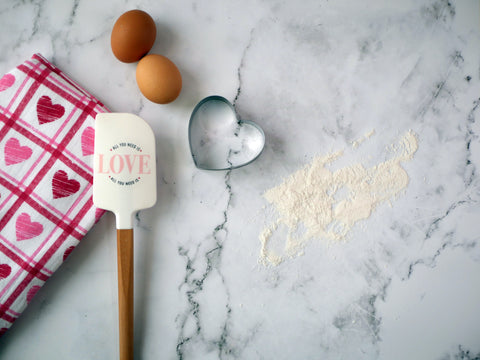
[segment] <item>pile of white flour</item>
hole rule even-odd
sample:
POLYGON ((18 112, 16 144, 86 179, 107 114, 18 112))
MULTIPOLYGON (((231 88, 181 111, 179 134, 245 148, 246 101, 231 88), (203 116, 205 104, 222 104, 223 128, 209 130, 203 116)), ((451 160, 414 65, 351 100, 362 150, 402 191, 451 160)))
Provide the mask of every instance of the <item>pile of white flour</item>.
MULTIPOLYGON (((288 257, 295 257, 302 253, 305 243, 312 238, 332 240, 343 240, 356 222, 367 219, 378 204, 394 199, 400 191, 408 185, 409 177, 399 163, 411 160, 418 147, 416 135, 410 129, 397 144, 391 145, 396 156, 371 168, 366 168, 359 163, 331 172, 326 166, 342 156, 343 151, 315 158, 312 163, 292 174, 281 184, 265 192, 264 197, 273 206, 278 217, 276 221, 264 229, 260 235, 261 246, 260 261, 266 265, 277 265, 288 257), (273 234, 280 228, 287 227, 287 234, 284 248, 280 253, 271 247, 270 241, 273 234)), ((372 136, 372 131, 364 140, 372 136)))

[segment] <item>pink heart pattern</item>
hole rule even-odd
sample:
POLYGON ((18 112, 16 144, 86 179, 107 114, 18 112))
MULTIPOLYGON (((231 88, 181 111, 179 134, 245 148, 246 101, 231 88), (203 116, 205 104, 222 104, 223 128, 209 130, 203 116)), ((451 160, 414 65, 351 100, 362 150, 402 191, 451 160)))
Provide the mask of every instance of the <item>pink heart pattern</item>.
POLYGON ((87 232, 104 212, 94 206, 92 199, 92 174, 94 146, 95 114, 109 111, 103 104, 41 55, 36 54, 7 73, 0 73, 0 98, 4 107, 0 121, 3 135, 0 144, 0 192, 1 214, 0 233, 5 242, 0 248, 0 314, 0 338, 23 311, 28 302, 35 302, 34 295, 57 268, 69 255, 87 232), (32 266, 38 266, 37 272, 32 277, 32 266), (35 263, 41 258, 41 263, 35 263))
POLYGON ((26 213, 21 213, 18 217, 16 221, 16 235, 17 241, 27 240, 35 237, 39 235, 43 232, 43 225, 40 223, 31 221, 30 215, 26 213))
POLYGON ((36 110, 37 108, 37 112, 38 120, 40 125, 42 124, 49 123, 58 119, 62 117, 65 112, 65 108, 60 104, 53 104, 51 98, 45 95, 38 100, 36 110))
POLYGON ((0 280, 7 278, 10 275, 11 271, 11 267, 7 264, 0 264, 0 280))
POLYGON ((11 138, 6 142, 5 151, 5 162, 7 166, 17 164, 22 162, 30 158, 32 154, 32 149, 27 146, 21 146, 19 140, 15 138, 11 138))
POLYGON ((95 132, 93 127, 87 127, 83 132, 81 137, 81 141, 82 151, 83 156, 86 156, 94 154, 94 136, 95 132))
POLYGON ((38 285, 34 285, 28 290, 27 295, 27 303, 30 303, 33 298, 38 291, 38 290, 42 287, 38 285))
POLYGON ((95 223, 97 223, 103 215, 105 212, 105 210, 98 208, 96 208, 95 211, 95 223))
POLYGON ((71 195, 76 193, 80 188, 80 184, 77 180, 69 179, 67 173, 62 170, 58 170, 54 175, 52 181, 52 188, 53 198, 55 199, 67 197, 71 195))
POLYGON ((15 79, 14 75, 10 74, 5 74, 0 80, 0 92, 5 90, 12 86, 14 84, 15 80, 15 79))
POLYGON ((73 246, 69 246, 71 247, 68 247, 65 251, 63 255, 63 261, 65 261, 72 252, 73 251, 75 247, 73 246))

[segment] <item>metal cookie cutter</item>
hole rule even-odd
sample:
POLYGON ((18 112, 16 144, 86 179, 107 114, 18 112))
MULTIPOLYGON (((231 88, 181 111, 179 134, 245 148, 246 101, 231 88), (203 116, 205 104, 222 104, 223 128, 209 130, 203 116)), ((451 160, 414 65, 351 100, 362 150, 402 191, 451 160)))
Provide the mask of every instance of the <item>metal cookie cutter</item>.
POLYGON ((251 163, 262 153, 265 143, 265 135, 261 127, 252 121, 238 119, 233 105, 226 99, 220 96, 214 95, 205 98, 198 103, 191 114, 189 125, 189 143, 192 157, 196 167, 205 170, 226 170, 238 168, 251 163))

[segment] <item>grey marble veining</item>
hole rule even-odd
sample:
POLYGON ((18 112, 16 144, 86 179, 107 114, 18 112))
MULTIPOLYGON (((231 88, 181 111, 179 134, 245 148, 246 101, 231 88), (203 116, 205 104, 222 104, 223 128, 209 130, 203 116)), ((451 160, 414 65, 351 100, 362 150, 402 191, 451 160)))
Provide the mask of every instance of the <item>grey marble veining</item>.
MULTIPOLYGON (((480 238, 477 225, 480 214, 480 106, 480 4, 473 1, 430 0, 393 2, 369 1, 193 1, 70 1, 48 0, 44 1, 6 1, 0 4, 0 73, 8 70, 39 51, 106 104, 112 111, 136 113, 151 124, 157 139, 158 205, 135 215, 135 276, 135 351, 137 359, 480 359, 480 325, 478 307, 480 300, 480 238), (410 129, 417 133, 419 147, 413 159, 403 165, 410 178, 408 187, 392 203, 379 206, 368 219, 353 228, 344 242, 335 243, 313 238, 305 247, 304 254, 273 267, 261 264, 259 235, 275 214, 261 195, 318 156, 341 150, 345 151, 339 166, 360 162, 371 167, 389 158, 388 146, 410 129), (266 148, 257 161, 243 168, 218 173, 195 169, 189 152, 187 132, 191 110, 203 97, 219 94, 232 102, 240 119, 256 121, 266 133, 266 148), (166 55, 178 65, 183 77, 183 92, 175 102, 166 106, 154 105, 142 97, 135 83, 135 65, 117 62, 110 50, 110 31, 117 16, 132 8, 142 8, 152 15, 159 31, 152 52, 166 55), (354 149, 351 144, 374 129, 376 133, 354 149)), ((107 213, 36 296, 14 326, 0 340, 0 359, 108 359, 117 357, 115 218, 107 213)))

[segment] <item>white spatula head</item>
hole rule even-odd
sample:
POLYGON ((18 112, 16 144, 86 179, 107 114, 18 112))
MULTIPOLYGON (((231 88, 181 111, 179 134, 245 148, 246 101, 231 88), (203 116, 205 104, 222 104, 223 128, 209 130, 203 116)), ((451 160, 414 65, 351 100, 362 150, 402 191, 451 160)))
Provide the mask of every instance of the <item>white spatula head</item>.
POLYGON ((93 203, 99 208, 115 212, 117 229, 133 229, 133 215, 135 211, 151 207, 156 203, 156 171, 155 140, 153 132, 147 123, 136 115, 125 113, 101 113, 96 116, 95 127, 94 158, 93 203))

